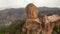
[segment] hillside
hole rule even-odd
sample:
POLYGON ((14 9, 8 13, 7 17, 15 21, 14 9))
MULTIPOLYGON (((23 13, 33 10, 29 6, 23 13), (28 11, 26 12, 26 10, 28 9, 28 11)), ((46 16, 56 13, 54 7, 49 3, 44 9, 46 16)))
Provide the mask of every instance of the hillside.
MULTIPOLYGON (((26 17, 26 13, 24 8, 12 8, 8 9, 0 10, 0 28, 3 27, 4 27, 11 24, 16 20, 24 20, 26 17)), ((42 7, 37 8, 39 9, 39 16, 43 14, 43 13, 47 13, 49 15, 54 13, 58 13, 59 15, 60 11, 60 8, 54 8, 42 7)))

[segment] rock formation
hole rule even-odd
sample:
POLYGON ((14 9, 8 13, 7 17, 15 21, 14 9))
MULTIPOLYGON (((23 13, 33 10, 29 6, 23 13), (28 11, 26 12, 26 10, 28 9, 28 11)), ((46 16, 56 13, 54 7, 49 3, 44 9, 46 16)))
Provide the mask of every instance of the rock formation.
POLYGON ((47 15, 44 15, 44 17, 43 17, 43 27, 42 27, 42 34, 51 34, 52 33, 53 27, 52 26, 55 26, 51 24, 51 22, 48 20, 48 16, 47 15), (51 25, 50 25, 51 24, 51 25), (51 25, 52 25, 52 26, 51 25))
POLYGON ((38 17, 38 10, 36 6, 34 4, 30 3, 31 4, 28 4, 26 8, 27 14, 26 22, 25 23, 22 29, 22 32, 26 32, 26 34, 39 34, 41 30, 41 22, 38 17))
POLYGON ((32 19, 37 18, 38 18, 38 10, 36 6, 34 4, 30 3, 31 4, 28 4, 26 8, 27 14, 27 18, 34 18, 32 19))
POLYGON ((42 34, 52 34, 53 29, 55 25, 55 22, 57 25, 59 18, 60 20, 60 16, 56 14, 50 15, 52 16, 47 16, 45 13, 43 19, 43 24, 44 26, 42 28, 42 34), (56 21, 57 21, 57 22, 56 23, 56 21))
POLYGON ((30 3, 31 4, 28 4, 26 8, 27 14, 26 22, 24 24, 22 28, 22 30, 21 34, 25 33, 26 34, 40 34, 41 31, 42 33, 43 34, 52 34, 53 29, 55 25, 59 25, 60 25, 60 16, 56 14, 50 15, 52 16, 47 16, 47 14, 45 14, 44 13, 43 18, 39 19, 38 16, 38 9, 34 4, 30 3), (58 23, 59 24, 57 24, 57 23, 58 23))

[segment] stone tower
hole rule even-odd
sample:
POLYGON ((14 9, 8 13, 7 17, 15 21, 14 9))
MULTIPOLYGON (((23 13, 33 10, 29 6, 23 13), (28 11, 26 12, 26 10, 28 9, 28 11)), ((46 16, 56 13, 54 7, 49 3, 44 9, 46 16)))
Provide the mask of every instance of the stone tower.
POLYGON ((38 10, 36 6, 34 4, 30 3, 31 4, 28 4, 26 8, 27 14, 26 22, 25 23, 22 29, 22 32, 26 32, 26 34, 39 34, 41 30, 41 22, 38 17, 38 10))

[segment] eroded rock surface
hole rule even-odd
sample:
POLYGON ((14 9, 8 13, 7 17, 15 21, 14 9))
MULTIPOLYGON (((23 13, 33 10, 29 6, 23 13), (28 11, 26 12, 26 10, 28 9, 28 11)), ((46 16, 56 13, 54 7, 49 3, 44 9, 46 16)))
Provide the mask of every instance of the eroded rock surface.
POLYGON ((47 16, 47 14, 41 15, 44 17, 40 19, 38 17, 38 8, 33 4, 31 3, 27 5, 26 10, 27 12, 27 16, 25 24, 23 26, 21 34, 24 34, 22 33, 27 34, 40 34, 41 31, 42 33, 43 34, 52 34, 53 29, 55 25, 60 25, 60 16, 56 14, 50 15, 52 16, 47 16))
POLYGON ((60 16, 58 14, 54 14, 50 16, 48 16, 44 14, 43 21, 42 33, 43 34, 52 34, 54 26, 58 24, 59 22, 60 24, 59 20, 60 22, 60 16))
POLYGON ((28 4, 26 8, 27 14, 26 22, 25 23, 22 29, 22 32, 26 32, 26 34, 39 34, 41 30, 41 22, 39 18, 38 17, 38 10, 36 6, 34 4, 30 3, 31 4, 28 4))
POLYGON ((27 18, 33 18, 31 19, 35 18, 38 18, 38 10, 36 6, 32 3, 28 4, 26 8, 27 14, 27 18))

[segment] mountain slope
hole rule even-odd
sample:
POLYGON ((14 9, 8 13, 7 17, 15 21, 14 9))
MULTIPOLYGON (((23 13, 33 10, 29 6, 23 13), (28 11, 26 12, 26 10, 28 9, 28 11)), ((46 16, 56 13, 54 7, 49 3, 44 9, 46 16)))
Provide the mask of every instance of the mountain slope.
MULTIPOLYGON (((14 22, 16 20, 24 20, 26 17, 26 13, 25 8, 9 8, 11 9, 0 10, 0 28, 8 25, 12 24, 12 22, 14 22)), ((37 8, 39 9, 39 16, 43 14, 43 13, 47 13, 49 15, 55 13, 60 14, 60 8, 54 8, 42 7, 37 8)))

